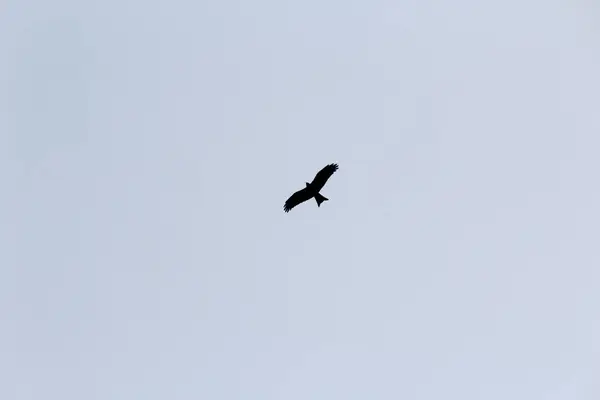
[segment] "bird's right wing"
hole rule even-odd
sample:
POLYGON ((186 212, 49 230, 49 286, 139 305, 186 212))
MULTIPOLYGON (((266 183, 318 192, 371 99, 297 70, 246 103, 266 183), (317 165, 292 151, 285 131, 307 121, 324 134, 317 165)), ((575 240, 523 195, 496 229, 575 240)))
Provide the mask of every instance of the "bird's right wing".
POLYGON ((291 195, 284 205, 284 210, 286 213, 299 204, 310 199, 313 195, 305 188, 298 191, 291 195))
POLYGON ((313 186, 317 192, 321 190, 327 181, 339 167, 338 164, 329 164, 319 171, 316 175, 312 182, 313 186))

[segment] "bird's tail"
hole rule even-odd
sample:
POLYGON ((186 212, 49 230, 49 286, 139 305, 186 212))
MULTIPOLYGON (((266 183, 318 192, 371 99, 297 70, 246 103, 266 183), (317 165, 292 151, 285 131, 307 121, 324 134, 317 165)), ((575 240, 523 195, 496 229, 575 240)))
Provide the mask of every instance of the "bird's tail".
POLYGON ((314 197, 319 207, 322 202, 329 200, 329 199, 325 197, 319 193, 317 193, 314 197))

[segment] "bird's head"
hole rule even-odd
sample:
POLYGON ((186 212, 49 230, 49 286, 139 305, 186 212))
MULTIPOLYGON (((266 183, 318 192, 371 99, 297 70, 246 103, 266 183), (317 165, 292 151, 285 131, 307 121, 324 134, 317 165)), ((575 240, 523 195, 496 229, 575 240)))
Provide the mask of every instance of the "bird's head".
POLYGON ((308 187, 311 185, 307 182, 305 182, 307 188, 308 187))

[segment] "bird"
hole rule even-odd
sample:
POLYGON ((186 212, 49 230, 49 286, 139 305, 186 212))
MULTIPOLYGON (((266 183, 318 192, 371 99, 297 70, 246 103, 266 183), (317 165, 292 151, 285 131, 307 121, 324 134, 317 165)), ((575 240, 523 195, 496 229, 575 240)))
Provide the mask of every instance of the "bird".
POLYGON ((324 201, 330 200, 329 199, 320 194, 320 191, 328 180, 339 167, 338 164, 334 163, 326 166, 317 173, 311 183, 305 182, 306 184, 305 188, 301 189, 290 196, 285 203, 283 208, 286 213, 296 206, 314 197, 319 208, 324 201))

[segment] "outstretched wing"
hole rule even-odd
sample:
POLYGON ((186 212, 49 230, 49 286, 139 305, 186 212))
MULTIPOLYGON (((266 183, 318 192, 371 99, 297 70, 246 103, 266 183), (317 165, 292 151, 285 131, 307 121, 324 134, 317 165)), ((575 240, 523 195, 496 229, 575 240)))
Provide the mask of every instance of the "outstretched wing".
POLYGON ((339 168, 338 164, 329 164, 317 173, 311 184, 312 187, 318 192, 321 190, 327 181, 332 175, 339 168))
POLYGON ((308 200, 314 195, 305 188, 298 191, 291 195, 284 205, 284 210, 286 213, 299 204, 308 200))

